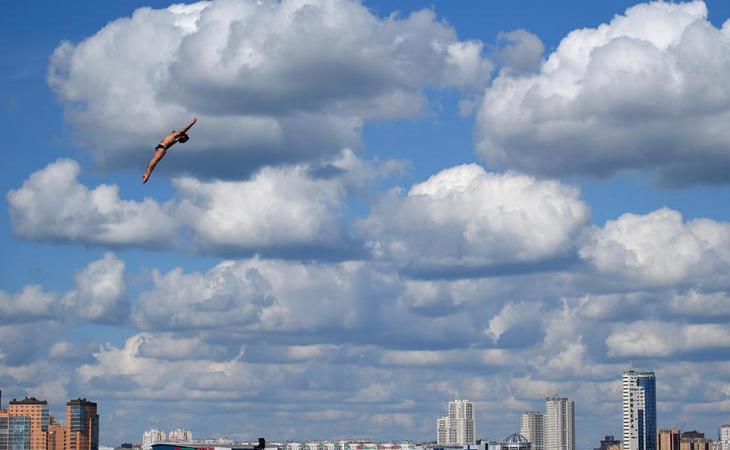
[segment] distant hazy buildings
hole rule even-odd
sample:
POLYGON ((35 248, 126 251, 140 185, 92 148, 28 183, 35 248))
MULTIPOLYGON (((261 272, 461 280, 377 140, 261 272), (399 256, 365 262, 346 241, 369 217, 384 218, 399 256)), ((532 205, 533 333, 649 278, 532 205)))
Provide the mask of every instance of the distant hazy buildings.
POLYGON ((640 371, 631 369, 624 372, 622 380, 623 415, 623 450, 657 450, 656 445, 657 430, 656 425, 656 400, 655 375, 653 371, 640 371))
POLYGON ((575 419, 574 402, 568 398, 552 397, 546 398, 546 411, 544 419, 544 438, 545 450, 575 450, 575 419))
POLYGON ((437 420, 436 429, 436 439, 438 444, 443 445, 465 445, 474 444, 475 440, 475 424, 473 406, 470 400, 460 399, 449 402, 448 409, 448 416, 441 417, 437 420))
POLYGON ((519 434, 526 438, 528 442, 530 442, 532 450, 545 450, 544 445, 544 417, 542 413, 534 411, 523 413, 520 418, 520 432, 519 434))
POLYGON ((143 434, 142 445, 143 449, 147 450, 151 449, 153 444, 167 441, 167 436, 165 432, 160 430, 155 429, 146 430, 143 434))
POLYGON ((170 442, 191 442, 193 439, 193 435, 190 430, 186 430, 179 428, 175 430, 168 433, 167 440, 170 442))

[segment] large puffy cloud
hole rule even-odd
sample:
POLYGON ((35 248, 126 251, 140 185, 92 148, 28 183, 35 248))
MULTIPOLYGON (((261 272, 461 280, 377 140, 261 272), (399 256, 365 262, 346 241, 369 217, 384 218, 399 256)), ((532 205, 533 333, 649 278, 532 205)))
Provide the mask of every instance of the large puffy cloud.
POLYGON ((605 176, 622 169, 656 169, 661 183, 677 185, 729 181, 730 154, 727 150, 730 135, 725 125, 730 117, 730 95, 724 75, 730 70, 730 23, 717 30, 708 20, 705 3, 696 1, 685 3, 654 2, 634 6, 607 24, 571 31, 547 58, 538 74, 525 76, 508 72, 501 73, 487 90, 478 118, 478 151, 489 162, 534 173, 557 175, 578 174, 605 176))
POLYGON ((120 199, 117 185, 102 185, 90 189, 78 181, 80 167, 76 161, 61 159, 32 174, 19 189, 8 192, 7 197, 14 230, 19 236, 33 240, 71 242, 118 247, 125 246, 172 249, 215 254, 252 254, 261 251, 264 255, 316 258, 339 258, 350 257, 358 252, 357 243, 349 237, 340 215, 349 195, 364 189, 371 179, 397 168, 398 162, 371 163, 358 159, 352 151, 346 149, 336 158, 320 164, 304 164, 275 168, 264 168, 247 181, 203 181, 188 177, 174 179, 176 193, 172 200, 162 203, 147 197, 141 201, 120 199))
POLYGON ((378 18, 358 2, 348 0, 216 1, 159 9, 141 8, 130 17, 113 21, 95 35, 75 45, 65 42, 55 50, 49 69, 49 83, 66 107, 66 112, 81 141, 98 163, 107 168, 139 166, 140 149, 151 148, 161 133, 197 114, 200 120, 186 149, 162 166, 160 170, 185 171, 238 179, 264 164, 303 161, 333 153, 346 146, 357 145, 361 127, 365 119, 410 116, 424 111, 423 90, 427 87, 453 87, 473 92, 489 77, 490 64, 481 58, 481 44, 475 41, 460 41, 451 27, 436 19, 432 10, 423 10, 404 17, 378 18))
POLYGON ((54 292, 45 292, 40 285, 26 285, 17 295, 0 291, 0 324, 25 322, 54 321, 58 322, 71 321, 80 321, 125 323, 130 305, 126 299, 125 264, 112 253, 106 253, 101 259, 91 262, 76 274, 74 288, 62 295, 54 292))
POLYGON ((730 266, 730 224, 707 219, 697 219, 685 222, 679 212, 667 208, 663 208, 645 215, 625 214, 615 220, 607 222, 602 229, 596 228, 581 246, 580 255, 600 272, 622 281, 648 285, 695 284, 701 282, 727 286, 727 273, 730 266))
POLYGON ((19 190, 12 190, 7 193, 10 215, 16 234, 30 239, 98 244, 114 246, 134 244, 155 247, 168 242, 174 228, 174 224, 164 206, 151 199, 146 199, 141 202, 120 200, 118 187, 114 185, 101 185, 91 190, 78 182, 77 178, 80 172, 80 166, 74 160, 60 159, 31 175, 19 190))
POLYGON ((358 223, 360 231, 369 240, 368 244, 377 257, 390 259, 403 270, 422 276, 472 276, 489 272, 520 270, 520 266, 533 266, 559 259, 571 258, 573 250, 572 240, 589 219, 589 208, 581 199, 577 189, 552 181, 541 181, 529 176, 512 173, 501 174, 489 173, 475 163, 443 170, 424 182, 414 185, 404 197, 396 191, 388 194, 372 209, 371 215, 358 223))

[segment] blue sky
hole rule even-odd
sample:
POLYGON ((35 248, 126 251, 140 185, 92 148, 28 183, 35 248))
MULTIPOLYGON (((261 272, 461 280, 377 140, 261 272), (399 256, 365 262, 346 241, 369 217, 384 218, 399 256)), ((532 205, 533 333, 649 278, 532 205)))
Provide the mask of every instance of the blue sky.
POLYGON ((101 402, 103 444, 140 440, 143 429, 187 427, 199 435, 311 439, 361 435, 381 439, 430 439, 448 400, 458 395, 476 402, 478 436, 499 439, 517 430, 521 411, 541 408, 545 394, 559 393, 576 400, 578 448, 592 448, 604 434, 620 434, 618 379, 627 365, 657 369, 660 427, 684 425, 713 434, 730 413, 730 278, 730 181, 728 60, 730 55, 730 5, 720 1, 679 3, 591 2, 240 1, 169 6, 166 2, 13 2, 0 20, 0 118, 3 123, 0 295, 0 387, 8 398, 31 394, 48 398, 58 414, 66 398, 84 396, 101 402), (192 116, 200 117, 188 143, 171 150, 144 187, 139 179, 157 139, 192 116))

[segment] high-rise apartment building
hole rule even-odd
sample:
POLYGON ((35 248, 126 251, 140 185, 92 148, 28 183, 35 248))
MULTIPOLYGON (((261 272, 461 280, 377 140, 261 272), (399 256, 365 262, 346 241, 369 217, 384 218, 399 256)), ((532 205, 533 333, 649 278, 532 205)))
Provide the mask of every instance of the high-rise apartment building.
POLYGON ((463 399, 457 400, 449 401, 448 413, 449 425, 447 433, 449 444, 466 445, 475 443, 475 425, 473 407, 472 403, 468 400, 463 399))
POLYGON ((443 445, 448 444, 449 416, 440 417, 437 421, 437 444, 443 445))
POLYGON ((531 445, 531 450, 545 450, 544 445, 544 417, 542 413, 533 411, 523 413, 520 418, 520 432, 519 434, 525 437, 531 445))
POLYGON ((653 371, 642 371, 630 369, 624 372, 622 379, 623 416, 623 450, 656 450, 656 400, 655 375, 653 371))
POLYGON ((448 445, 465 445, 474 443, 476 433, 473 406, 469 400, 459 399, 449 402, 448 409, 448 415, 438 419, 436 425, 437 443, 448 445))
POLYGON ((546 411, 544 419, 544 438, 545 450, 575 450, 575 421, 574 402, 566 398, 554 397, 548 397, 546 400, 546 411))
POLYGON ((21 400, 12 400, 9 402, 8 413, 10 417, 27 417, 29 420, 29 444, 31 449, 46 449, 47 445, 46 441, 49 421, 48 404, 46 400, 39 400, 33 397, 29 398, 27 397, 21 400))
POLYGON ((720 431, 720 442, 723 450, 730 450, 730 423, 721 426, 720 431))
POLYGON ((80 398, 68 401, 66 405, 66 413, 65 450, 98 450, 99 417, 97 413, 97 404, 80 398))

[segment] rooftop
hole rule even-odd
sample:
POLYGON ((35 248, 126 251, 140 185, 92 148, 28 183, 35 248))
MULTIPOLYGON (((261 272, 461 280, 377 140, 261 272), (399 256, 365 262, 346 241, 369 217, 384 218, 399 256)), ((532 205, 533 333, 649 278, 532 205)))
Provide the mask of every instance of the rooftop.
POLYGON ((92 406, 96 406, 96 402, 87 401, 87 399, 83 398, 79 398, 75 399, 72 399, 67 402, 67 405, 74 405, 79 404, 92 406))
POLYGON ((33 397, 25 397, 24 399, 20 400, 14 399, 9 402, 10 405, 22 405, 26 404, 28 405, 47 404, 47 400, 38 400, 37 398, 33 397))
POLYGON ((525 438, 525 437, 520 434, 516 433, 513 433, 505 438, 503 442, 505 443, 518 444, 516 443, 523 444, 530 442, 525 438))

